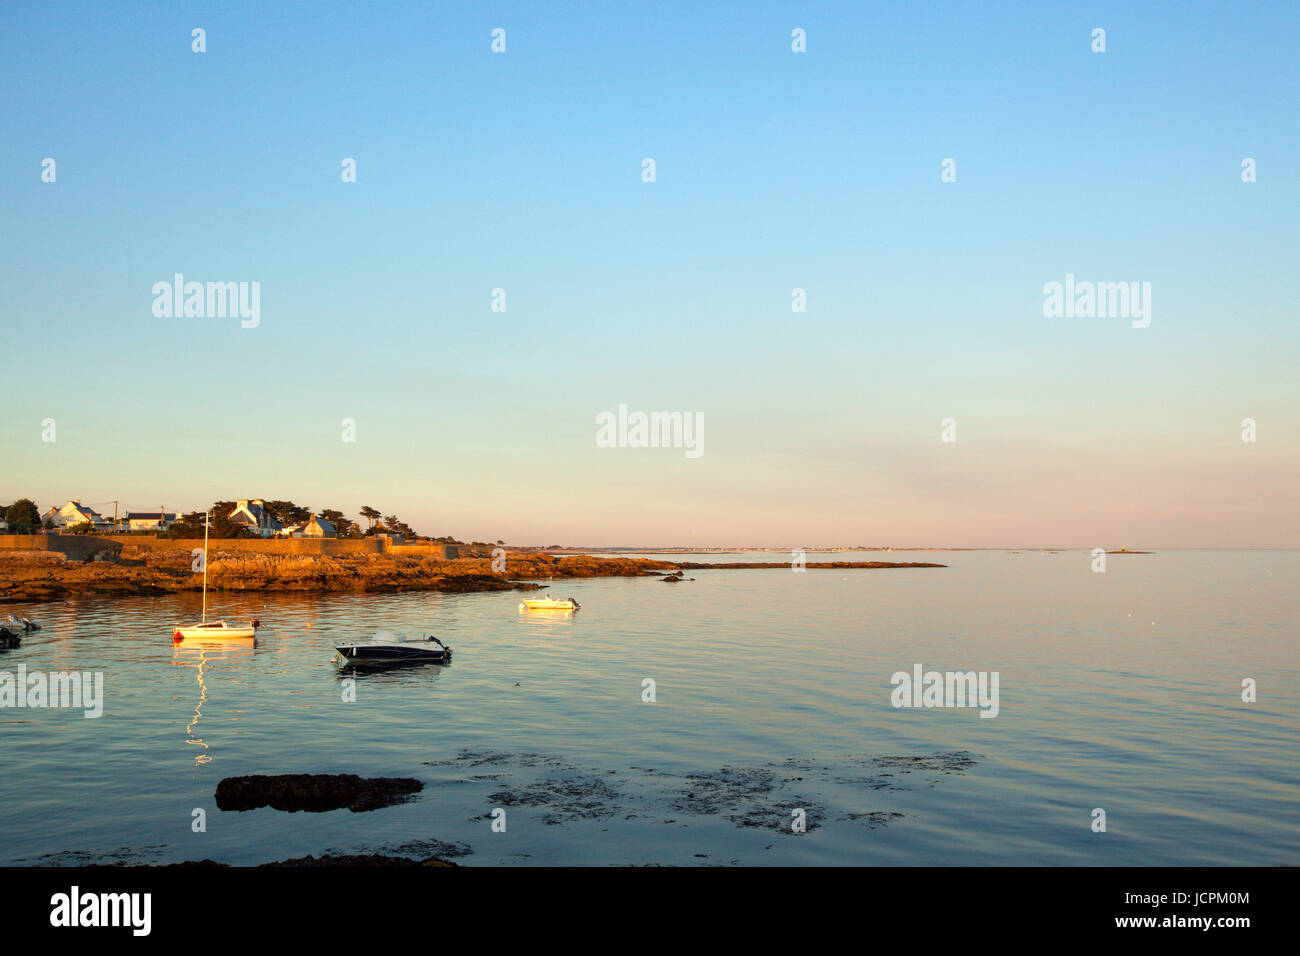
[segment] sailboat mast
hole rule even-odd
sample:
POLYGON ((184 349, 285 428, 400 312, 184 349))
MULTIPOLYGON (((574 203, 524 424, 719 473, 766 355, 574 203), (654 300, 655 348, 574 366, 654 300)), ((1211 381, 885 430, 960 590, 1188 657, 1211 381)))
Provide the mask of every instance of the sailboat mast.
POLYGON ((204 572, 203 581, 203 600, 202 623, 206 624, 206 588, 208 553, 208 529, 210 521, 210 511, 205 516, 204 572))

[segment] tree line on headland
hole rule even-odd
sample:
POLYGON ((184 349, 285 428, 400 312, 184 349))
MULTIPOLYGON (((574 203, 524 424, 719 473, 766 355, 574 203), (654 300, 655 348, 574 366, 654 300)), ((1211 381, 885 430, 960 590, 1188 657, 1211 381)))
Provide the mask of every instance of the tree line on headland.
MULTIPOLYGON (((362 538, 379 534, 399 535, 406 540, 421 540, 450 544, 468 544, 487 546, 488 542, 464 542, 452 536, 424 536, 395 514, 384 516, 381 511, 368 505, 363 505, 358 513, 365 524, 350 518, 338 509, 323 509, 318 512, 289 500, 265 500, 262 507, 284 527, 300 526, 309 521, 314 514, 330 522, 339 538, 362 538)), ((54 529, 53 521, 42 521, 38 506, 30 498, 20 498, 8 506, 0 505, 0 518, 4 519, 10 531, 29 532, 54 529)), ((208 531, 210 537, 220 539, 250 538, 258 536, 245 525, 231 520, 230 515, 238 508, 236 501, 215 501, 210 509, 211 521, 208 531)), ((205 511, 194 511, 182 515, 160 536, 168 538, 201 538, 204 534, 205 511)), ((88 525, 67 528, 70 533, 91 533, 95 528, 88 525)))
MULTIPOLYGON (((399 535, 406 540, 425 540, 440 543, 465 544, 452 536, 429 536, 421 534, 395 514, 386 516, 380 511, 368 505, 362 506, 358 514, 366 523, 364 527, 338 509, 322 509, 318 511, 288 500, 264 500, 261 507, 284 527, 301 526, 310 520, 313 514, 330 522, 339 538, 362 538, 379 534, 399 535)), ((237 503, 233 501, 217 501, 210 507, 211 521, 209 536, 217 538, 239 538, 257 536, 247 526, 231 520, 230 516, 236 509, 237 503)), ((181 516, 163 536, 170 538, 203 537, 204 511, 195 511, 181 516)))

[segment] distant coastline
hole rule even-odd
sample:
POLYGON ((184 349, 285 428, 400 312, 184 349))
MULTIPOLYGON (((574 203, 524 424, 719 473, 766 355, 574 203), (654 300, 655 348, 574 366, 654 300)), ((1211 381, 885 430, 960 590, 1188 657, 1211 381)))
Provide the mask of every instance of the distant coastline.
MULTIPOLYGON (((550 549, 553 554, 714 554, 775 553, 790 554, 797 549, 807 553, 943 552, 979 552, 983 551, 1016 552, 1058 552, 1076 550, 1087 551, 1092 549, 1081 547, 1051 547, 1033 546, 999 547, 994 546, 966 547, 905 546, 899 547, 878 546, 874 547, 819 546, 779 547, 726 547, 710 546, 634 547, 619 546, 613 547, 573 548, 550 549)), ((1116 554, 1153 553, 1149 551, 1123 548, 1106 552, 1116 554)), ((1256 550, 1252 549, 1222 549, 1227 550, 1256 550)))

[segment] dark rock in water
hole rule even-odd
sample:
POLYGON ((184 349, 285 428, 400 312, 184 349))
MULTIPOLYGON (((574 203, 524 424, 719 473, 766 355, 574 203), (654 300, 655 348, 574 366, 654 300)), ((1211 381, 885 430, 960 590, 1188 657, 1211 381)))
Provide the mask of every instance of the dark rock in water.
POLYGON ((580 819, 599 819, 612 816, 618 809, 619 793, 594 774, 578 771, 558 775, 531 785, 492 793, 487 797, 490 802, 499 806, 519 806, 538 807, 547 810, 542 822, 550 826, 580 819))
POLYGON ((173 863, 161 864, 152 863, 148 864, 125 862, 97 863, 88 864, 83 868, 90 870, 111 869, 115 870, 124 869, 140 870, 147 869, 192 869, 229 868, 230 864, 206 859, 195 861, 185 861, 173 863))
POLYGON ((350 774, 288 774, 229 777, 220 781, 215 792, 216 805, 222 811, 243 811, 268 806, 274 809, 291 812, 324 812, 345 807, 354 812, 364 812, 403 802, 423 789, 423 782, 413 778, 363 778, 350 774))
MULTIPOLYGON (((426 863, 432 860, 449 860, 470 855, 474 852, 470 845, 462 842, 447 842, 435 839, 409 841, 402 844, 360 849, 368 853, 389 857, 415 858, 426 863)), ((325 855, 333 855, 333 851, 327 850, 325 855)))
MULTIPOLYGON (((455 867, 459 864, 435 857, 419 859, 378 854, 340 855, 325 854, 318 858, 312 856, 260 864, 261 868, 349 867, 356 868, 379 867, 455 867)), ((85 866, 90 870, 113 869, 170 869, 229 868, 230 864, 205 859, 197 861, 187 861, 165 864, 101 863, 85 866)))
POLYGON ((848 813, 839 819, 865 823, 869 829, 875 829, 896 820, 904 818, 904 814, 891 811, 874 811, 870 812, 848 813))
POLYGON ((185 861, 169 864, 164 864, 158 865, 152 868, 184 869, 205 868, 203 869, 216 868, 228 868, 230 864, 215 861, 208 858, 196 861, 185 861))
POLYGON ((327 855, 318 858, 310 855, 300 858, 263 864, 262 867, 279 868, 309 868, 326 867, 349 868, 399 868, 422 867, 458 867, 456 863, 432 857, 422 860, 410 858, 377 854, 345 855, 327 855))
POLYGON ((6 628, 0 626, 0 649, 13 649, 19 647, 22 639, 19 635, 13 633, 6 628))

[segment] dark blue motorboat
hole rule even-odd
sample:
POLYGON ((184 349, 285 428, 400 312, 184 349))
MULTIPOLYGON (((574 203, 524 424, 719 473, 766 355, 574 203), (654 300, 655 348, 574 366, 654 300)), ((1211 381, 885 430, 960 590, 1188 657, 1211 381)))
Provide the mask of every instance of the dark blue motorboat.
POLYGON ((379 630, 368 642, 337 645, 336 650, 346 663, 401 663, 410 662, 449 663, 452 651, 433 635, 412 639, 388 630, 379 630))

